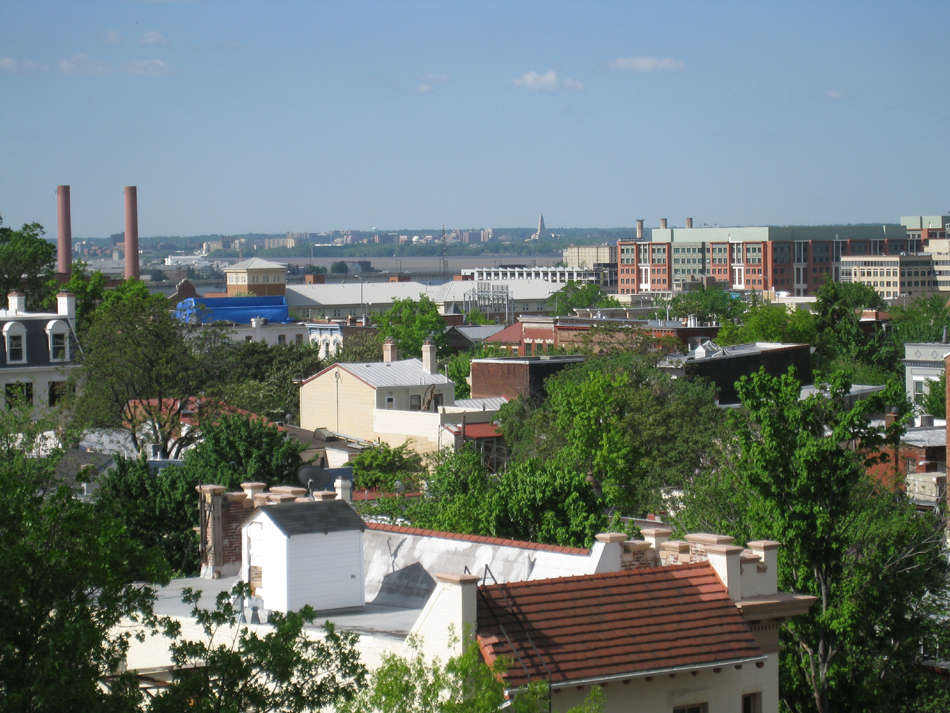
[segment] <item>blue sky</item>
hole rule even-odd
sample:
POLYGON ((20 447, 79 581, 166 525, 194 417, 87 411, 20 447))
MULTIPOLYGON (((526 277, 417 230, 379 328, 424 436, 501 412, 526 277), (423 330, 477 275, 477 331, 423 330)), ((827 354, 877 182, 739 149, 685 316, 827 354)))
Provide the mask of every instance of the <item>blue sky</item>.
POLYGON ((8 0, 0 4, 0 211, 7 226, 38 220, 55 236, 57 184, 71 185, 73 237, 100 237, 123 230, 123 186, 137 185, 141 236, 416 227, 480 228, 534 225, 540 212, 550 227, 658 225, 660 219, 726 225, 897 222, 902 215, 950 212, 950 2, 416 2, 320 2, 8 0))

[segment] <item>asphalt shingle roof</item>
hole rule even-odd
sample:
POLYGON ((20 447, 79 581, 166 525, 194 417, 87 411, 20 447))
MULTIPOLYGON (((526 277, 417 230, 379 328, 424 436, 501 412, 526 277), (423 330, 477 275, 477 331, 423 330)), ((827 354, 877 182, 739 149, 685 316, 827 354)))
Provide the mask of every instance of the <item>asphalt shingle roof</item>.
POLYGON ((362 531, 366 529, 366 524, 349 504, 340 500, 282 503, 264 506, 258 510, 270 519, 285 536, 289 537, 320 532, 325 533, 357 530, 362 531))

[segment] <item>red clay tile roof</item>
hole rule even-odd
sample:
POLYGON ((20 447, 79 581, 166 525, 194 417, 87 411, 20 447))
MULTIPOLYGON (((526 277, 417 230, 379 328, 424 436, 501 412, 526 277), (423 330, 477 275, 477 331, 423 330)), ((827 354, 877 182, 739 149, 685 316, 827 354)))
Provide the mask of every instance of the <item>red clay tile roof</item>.
POLYGON ((530 681, 550 679, 552 684, 608 676, 643 673, 676 667, 734 661, 762 655, 762 651, 712 567, 707 563, 639 569, 621 572, 482 586, 478 590, 477 638, 487 660, 505 656, 512 661, 505 678, 511 687, 521 687, 530 681), (523 660, 528 674, 517 659, 523 660))
POLYGON ((541 550, 560 553, 587 556, 591 553, 589 549, 560 546, 473 535, 428 530, 367 521, 366 525, 369 529, 393 532, 426 537, 460 540, 476 543, 519 548, 533 550, 541 550))

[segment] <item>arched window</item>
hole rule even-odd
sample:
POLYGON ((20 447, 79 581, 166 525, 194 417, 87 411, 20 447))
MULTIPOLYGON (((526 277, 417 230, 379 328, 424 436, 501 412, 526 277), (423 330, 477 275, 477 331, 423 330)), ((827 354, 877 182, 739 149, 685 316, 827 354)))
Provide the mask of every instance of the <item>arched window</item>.
POLYGON ((6 355, 6 361, 8 364, 21 363, 26 363, 27 359, 26 331, 24 326, 18 322, 8 322, 3 329, 5 341, 6 355))
POLYGON ((48 336, 50 360, 56 362, 63 362, 68 361, 70 357, 69 342, 69 328, 67 323, 62 320, 52 320, 46 324, 46 332, 48 336))

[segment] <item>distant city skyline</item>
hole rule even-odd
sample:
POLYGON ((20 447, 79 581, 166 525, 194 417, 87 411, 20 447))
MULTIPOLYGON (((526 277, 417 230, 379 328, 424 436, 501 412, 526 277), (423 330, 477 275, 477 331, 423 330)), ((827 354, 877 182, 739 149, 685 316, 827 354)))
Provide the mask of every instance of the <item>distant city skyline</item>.
POLYGON ((608 228, 694 219, 695 225, 802 225, 899 222, 901 215, 950 213, 950 50, 941 33, 950 23, 950 3, 557 2, 296 2, 7 0, 0 9, 0 213, 6 226, 36 221, 56 235, 56 185, 70 185, 74 238, 107 236, 123 229, 123 187, 137 186, 140 236, 311 232, 384 226, 531 227, 543 212, 546 226, 608 228))

